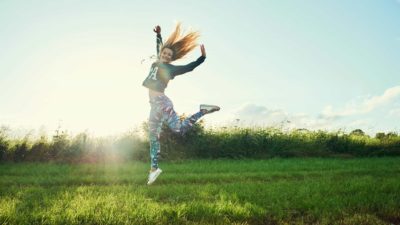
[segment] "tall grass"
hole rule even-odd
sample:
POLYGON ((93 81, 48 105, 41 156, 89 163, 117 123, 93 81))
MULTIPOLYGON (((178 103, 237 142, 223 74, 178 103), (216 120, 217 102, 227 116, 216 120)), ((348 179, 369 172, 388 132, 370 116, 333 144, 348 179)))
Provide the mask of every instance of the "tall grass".
MULTIPOLYGON (((356 130, 348 134, 340 131, 335 132, 299 130, 285 131, 281 129, 270 127, 263 127, 243 128, 237 127, 205 129, 201 120, 184 136, 176 135, 165 126, 161 135, 161 159, 166 160, 178 160, 192 158, 261 158, 284 157, 352 157, 389 156, 400 156, 400 136, 395 133, 377 133, 374 138, 366 135, 360 130, 356 130)), ((74 136, 69 135, 65 132, 57 132, 50 140, 44 136, 34 140, 28 137, 21 139, 10 139, 4 131, 0 130, 0 161, 28 162, 43 161, 70 162, 93 162, 138 160, 149 161, 148 151, 149 145, 146 122, 143 126, 144 136, 139 132, 132 132, 116 137, 92 137, 85 133, 81 133, 74 136)))

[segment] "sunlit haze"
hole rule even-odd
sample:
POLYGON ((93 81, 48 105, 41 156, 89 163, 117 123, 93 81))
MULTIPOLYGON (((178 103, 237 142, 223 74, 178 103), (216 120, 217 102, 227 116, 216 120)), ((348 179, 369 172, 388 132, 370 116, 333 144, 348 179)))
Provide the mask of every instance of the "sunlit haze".
MULTIPOLYGON (((204 43, 207 53, 207 60, 192 72, 175 78, 169 84, 166 93, 172 100, 178 113, 193 114, 201 103, 221 105, 222 111, 205 117, 206 126, 280 126, 287 130, 299 128, 348 131, 359 128, 371 133, 382 131, 400 131, 400 2, 396 0, 375 1, 345 0, 307 1, 198 1, 194 4, 177 1, 49 1, 21 1, 1 0, 0 8, 0 124, 15 129, 43 129, 50 133, 59 127, 73 133, 86 131, 98 135, 111 135, 131 130, 147 120, 150 109, 147 90, 141 84, 147 75, 155 50, 155 35, 152 30, 155 25, 161 25, 164 40, 171 33, 176 21, 181 21, 184 28, 191 28, 201 32, 200 43, 204 43)), ((181 60, 175 61, 176 65, 188 63, 200 57, 200 47, 181 60)))

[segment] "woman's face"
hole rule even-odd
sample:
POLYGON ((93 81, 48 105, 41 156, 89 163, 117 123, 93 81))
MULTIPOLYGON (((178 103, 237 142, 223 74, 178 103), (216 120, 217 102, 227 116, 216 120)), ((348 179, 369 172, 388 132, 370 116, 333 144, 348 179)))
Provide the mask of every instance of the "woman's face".
POLYGON ((173 53, 173 51, 172 50, 168 48, 164 48, 161 53, 160 56, 160 61, 163 63, 170 63, 172 59, 173 53))

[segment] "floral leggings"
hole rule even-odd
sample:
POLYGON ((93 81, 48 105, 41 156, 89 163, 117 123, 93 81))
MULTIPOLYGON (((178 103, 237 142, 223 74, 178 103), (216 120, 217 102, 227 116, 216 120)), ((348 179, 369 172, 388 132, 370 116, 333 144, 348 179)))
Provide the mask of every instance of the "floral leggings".
POLYGON ((169 127, 172 131, 176 133, 183 134, 189 130, 197 120, 203 116, 204 114, 200 111, 182 121, 181 121, 179 117, 174 110, 172 101, 165 95, 160 95, 162 96, 150 97, 150 102, 151 108, 149 120, 149 132, 150 146, 151 168, 158 168, 158 156, 160 152, 160 142, 159 142, 161 130, 164 121, 169 127))

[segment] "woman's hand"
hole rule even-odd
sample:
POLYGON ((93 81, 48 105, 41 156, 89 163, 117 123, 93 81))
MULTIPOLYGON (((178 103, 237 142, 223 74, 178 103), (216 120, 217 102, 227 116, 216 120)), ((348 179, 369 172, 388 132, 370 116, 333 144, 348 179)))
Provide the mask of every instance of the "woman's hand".
POLYGON ((153 30, 155 33, 159 34, 161 32, 161 28, 158 24, 153 30))
POLYGON ((201 44, 200 47, 201 51, 201 55, 205 57, 206 57, 206 53, 205 48, 203 44, 201 44))

